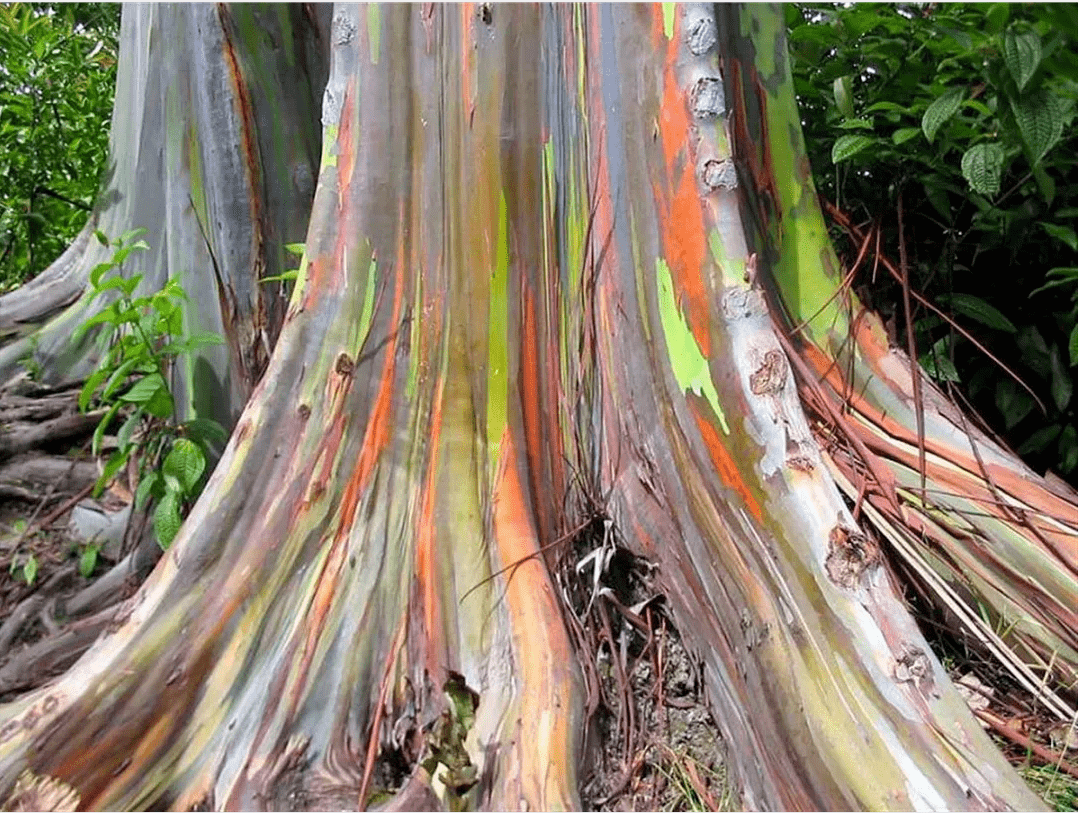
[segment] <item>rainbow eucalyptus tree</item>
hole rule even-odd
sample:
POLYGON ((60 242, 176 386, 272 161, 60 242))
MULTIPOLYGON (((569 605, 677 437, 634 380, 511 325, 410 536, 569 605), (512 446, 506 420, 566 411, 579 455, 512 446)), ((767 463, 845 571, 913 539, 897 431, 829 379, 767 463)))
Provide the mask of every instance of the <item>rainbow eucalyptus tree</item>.
MULTIPOLYGON (((260 364, 247 361, 257 326, 273 324, 256 278, 272 271, 302 209, 306 251, 273 351, 205 491, 155 571, 67 673, 0 706, 0 785, 19 798, 33 786, 80 808, 289 808, 367 805, 381 789, 394 807, 577 808, 592 652, 579 648, 554 565, 579 527, 599 521, 599 543, 649 562, 667 613, 698 662, 743 805, 754 808, 993 809, 1039 805, 975 720, 913 621, 887 562, 918 584, 988 646, 1062 718, 1075 665, 1075 495, 1044 482, 966 425, 851 297, 830 299, 842 281, 811 186, 778 11, 760 6, 338 6, 328 29, 303 6, 279 10, 197 7, 125 8, 111 201, 97 215, 123 229, 152 217, 160 275, 202 268, 189 282, 201 322, 229 338, 218 386, 243 397, 260 364), (310 209, 301 206, 318 119, 310 102, 323 47, 332 62, 321 99, 321 153, 310 209), (402 786, 378 787, 388 754, 409 756, 402 786)), ((76 280, 94 260, 83 240, 57 265, 76 280)), ((37 331, 46 338, 83 317, 77 304, 37 331)), ((56 352, 57 377, 78 375, 78 364, 56 352)))

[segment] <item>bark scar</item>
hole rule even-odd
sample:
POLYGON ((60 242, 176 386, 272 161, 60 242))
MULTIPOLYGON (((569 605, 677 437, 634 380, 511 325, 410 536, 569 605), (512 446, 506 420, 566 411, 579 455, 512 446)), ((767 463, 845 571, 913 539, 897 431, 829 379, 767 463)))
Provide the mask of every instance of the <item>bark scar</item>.
POLYGON ((829 532, 829 550, 825 563, 825 568, 830 579, 837 585, 846 589, 855 589, 861 581, 863 576, 879 565, 882 560, 881 552, 877 543, 855 529, 845 526, 840 522, 829 532))

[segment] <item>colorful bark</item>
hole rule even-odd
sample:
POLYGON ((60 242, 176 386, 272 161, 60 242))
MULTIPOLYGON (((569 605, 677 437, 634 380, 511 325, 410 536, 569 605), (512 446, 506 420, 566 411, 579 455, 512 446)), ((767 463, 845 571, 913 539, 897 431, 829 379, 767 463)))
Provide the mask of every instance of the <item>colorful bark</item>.
MULTIPOLYGON (((744 193, 730 155, 740 122, 726 113, 719 56, 728 73, 747 67, 719 50, 712 6, 481 6, 336 8, 333 26, 333 69, 325 92, 323 154, 300 274, 277 347, 216 471, 169 553, 111 630, 66 676, 0 708, 0 788, 27 769, 72 785, 85 807, 288 807, 366 804, 379 789, 373 764, 398 749, 414 767, 411 781, 450 795, 448 765, 431 775, 416 763, 462 680, 479 698, 464 746, 479 782, 453 803, 498 808, 575 808, 585 699, 574 653, 550 572, 558 547, 581 520, 565 507, 586 502, 574 488, 605 496, 616 544, 651 561, 685 645, 700 662, 745 806, 768 808, 976 808, 1036 805, 951 686, 880 567, 879 548, 857 530, 800 410, 789 362, 774 332, 740 214, 744 193)), ((783 54, 773 28, 754 35, 779 64, 783 54)))
POLYGON ((760 248, 779 298, 775 301, 787 326, 804 323, 797 349, 808 363, 812 376, 825 386, 805 395, 819 417, 828 415, 819 398, 826 397, 843 413, 827 457, 849 497, 874 508, 873 525, 925 584, 937 607, 953 618, 1057 718, 1069 724, 1076 710, 1064 697, 1078 679, 1078 543, 1078 494, 1062 484, 1049 484, 973 426, 917 368, 920 386, 915 388, 908 355, 890 346, 878 316, 864 309, 851 290, 834 297, 842 277, 819 207, 805 152, 790 76, 784 59, 765 66, 759 56, 782 38, 781 19, 754 8, 739 21, 729 17, 732 73, 739 80, 730 91, 739 127, 737 158, 754 182, 747 192, 748 205, 760 227, 760 248), (844 433, 852 434, 870 452, 872 473, 861 475, 859 456, 845 448, 844 433), (922 409, 923 433, 917 429, 922 409))

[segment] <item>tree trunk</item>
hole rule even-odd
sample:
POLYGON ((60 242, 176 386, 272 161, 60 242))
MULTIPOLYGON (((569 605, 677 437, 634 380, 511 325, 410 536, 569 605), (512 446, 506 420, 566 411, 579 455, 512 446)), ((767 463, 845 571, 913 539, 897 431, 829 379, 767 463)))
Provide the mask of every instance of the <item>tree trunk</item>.
POLYGON ((79 346, 71 342, 71 332, 105 303, 82 296, 90 269, 112 256, 91 234, 97 228, 113 239, 141 227, 152 251, 132 253, 124 267, 126 275, 144 274, 140 291, 158 291, 169 278, 178 278, 190 297, 184 328, 189 332, 212 331, 225 336, 225 345, 205 348, 187 365, 174 371, 173 392, 185 418, 194 410, 231 428, 264 369, 283 317, 286 299, 280 284, 259 284, 259 278, 286 271, 286 243, 302 242, 315 183, 320 145, 319 105, 328 70, 328 9, 322 6, 176 5, 132 5, 124 9, 110 152, 105 181, 89 223, 68 250, 37 278, 0 299, 0 382, 8 380, 28 358, 44 371, 44 382, 55 384, 84 376, 99 354, 90 334, 79 346))
MULTIPOLYGON (((61 678, 0 707, 0 787, 12 786, 25 769, 75 793, 82 808, 292 808, 367 805, 379 790, 398 794, 389 805, 545 809, 576 807, 597 653, 576 646, 581 618, 563 575, 576 569, 565 557, 595 552, 589 606, 615 607, 614 561, 627 555, 648 562, 649 581, 697 662, 746 808, 1029 809, 1039 804, 980 728, 918 630, 885 567, 882 541, 853 517, 835 477, 898 550, 935 515, 912 506, 913 487, 894 473, 860 484, 839 453, 819 445, 799 401, 796 367, 817 411, 874 372, 877 390, 857 389, 856 449, 882 454, 873 426, 889 432, 894 464, 910 470, 908 371, 858 322, 834 322, 791 355, 771 324, 780 291, 793 320, 835 287, 822 273, 835 267, 806 169, 777 9, 699 6, 346 6, 334 10, 321 158, 301 269, 275 350, 206 489, 165 558, 88 653, 61 678), (849 333, 860 342, 853 378, 819 360, 849 333), (403 788, 385 781, 391 760, 407 765, 403 788), (828 390, 812 387, 813 374, 829 373, 828 390)), ((975 535, 946 531, 967 564, 974 539, 991 545, 998 558, 976 577, 1019 606, 1065 599, 1074 567, 1050 579, 1055 527, 1023 526, 1003 509, 975 535), (1044 579, 1015 593, 1015 561, 1034 558, 1044 579)), ((125 9, 124 65, 158 44, 163 60, 190 60, 191 88, 211 82, 199 39, 175 34, 206 11, 153 11, 135 37, 125 9)), ((940 405, 925 429, 929 487, 975 488, 949 478, 957 435, 935 436, 955 412, 940 405)), ((1058 646, 1059 662, 1073 665, 1074 618, 1063 615, 1021 645, 1058 646)), ((1025 471, 1022 504, 1047 506, 1071 522, 1074 495, 1055 496, 1025 471)), ((247 248, 228 220, 250 210, 222 210, 211 246, 247 248)), ((255 53, 278 56, 291 40, 283 23, 255 53)), ((990 450, 994 471, 1021 471, 1002 452, 990 450)), ((185 179, 167 178, 163 200, 186 194, 185 179)), ((168 94, 141 109, 152 120, 168 108, 168 94)), ((164 218, 163 239, 186 227, 164 218)), ((221 288, 207 277, 192 298, 221 288)))

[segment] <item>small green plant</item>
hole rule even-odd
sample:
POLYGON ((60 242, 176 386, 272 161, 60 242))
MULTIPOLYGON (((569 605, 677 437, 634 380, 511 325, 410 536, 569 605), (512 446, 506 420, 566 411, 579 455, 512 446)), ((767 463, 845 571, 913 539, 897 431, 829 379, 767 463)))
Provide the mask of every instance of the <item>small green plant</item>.
MULTIPOLYGON (((296 280, 301 269, 294 268, 277 275, 272 275, 260 278, 259 282, 263 283, 292 281, 296 280)), ((302 258, 305 252, 305 243, 294 243, 283 246, 287 251, 292 254, 302 258)))
POLYGON ((198 495, 211 441, 223 442, 226 432, 214 421, 196 417, 180 424, 175 420, 175 403, 168 383, 173 361, 202 347, 223 342, 217 334, 202 332, 182 338, 183 310, 187 297, 178 280, 171 278, 159 292, 144 296, 134 296, 143 275, 123 277, 122 265, 132 251, 148 249, 144 240, 135 240, 143 230, 134 230, 111 243, 102 232, 94 232, 101 244, 115 248, 111 259, 95 267, 90 274, 91 300, 115 291, 113 301, 80 325, 73 336, 76 341, 94 326, 102 326, 101 340, 106 349, 97 369, 87 379, 79 397, 79 409, 85 412, 95 405, 106 410, 93 435, 92 452, 100 455, 105 431, 120 415, 125 418, 116 435, 117 448, 110 454, 95 488, 95 495, 132 459, 139 462, 136 508, 141 508, 151 498, 156 501, 152 523, 158 543, 167 549, 181 525, 181 509, 198 495))
POLYGON ((20 574, 22 578, 28 586, 33 586, 38 572, 38 563, 34 554, 30 554, 24 559, 13 558, 9 567, 9 574, 12 575, 20 574))
POLYGON ((96 543, 89 543, 81 547, 81 551, 79 556, 78 571, 83 577, 88 578, 92 575, 96 567, 100 546, 96 543))
POLYGON ((19 364, 25 371, 32 382, 39 382, 43 374, 43 368, 37 357, 38 341, 38 336, 35 334, 30 336, 29 341, 29 349, 27 353, 23 358, 19 359, 19 364))

